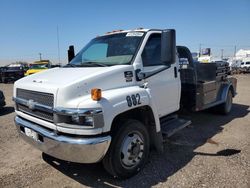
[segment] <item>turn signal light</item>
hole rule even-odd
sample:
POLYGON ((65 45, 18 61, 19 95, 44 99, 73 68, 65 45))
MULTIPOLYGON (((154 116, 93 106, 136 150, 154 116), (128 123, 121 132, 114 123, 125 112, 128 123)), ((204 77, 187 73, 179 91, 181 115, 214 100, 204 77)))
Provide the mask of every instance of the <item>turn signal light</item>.
POLYGON ((92 88, 94 89, 91 89, 91 96, 92 100, 97 101, 101 100, 102 96, 101 89, 96 88, 92 88))

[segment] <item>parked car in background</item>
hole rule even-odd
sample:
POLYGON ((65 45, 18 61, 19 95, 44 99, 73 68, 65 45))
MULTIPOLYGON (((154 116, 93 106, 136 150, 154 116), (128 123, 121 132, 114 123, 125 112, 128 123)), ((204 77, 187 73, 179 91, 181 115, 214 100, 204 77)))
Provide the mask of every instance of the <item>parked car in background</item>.
POLYGON ((25 76, 26 76, 36 73, 46 70, 52 67, 52 65, 50 61, 48 60, 42 60, 38 61, 33 62, 35 63, 30 64, 29 69, 26 71, 25 76))
POLYGON ((250 61, 245 61, 247 62, 242 62, 240 66, 241 72, 246 73, 250 72, 250 61))
POLYGON ((5 100, 5 98, 3 93, 0 89, 0 109, 1 109, 6 105, 5 100))
POLYGON ((28 68, 28 65, 23 63, 13 63, 4 67, 2 67, 1 74, 1 81, 4 83, 11 81, 15 81, 25 76, 24 75, 24 74, 28 68))

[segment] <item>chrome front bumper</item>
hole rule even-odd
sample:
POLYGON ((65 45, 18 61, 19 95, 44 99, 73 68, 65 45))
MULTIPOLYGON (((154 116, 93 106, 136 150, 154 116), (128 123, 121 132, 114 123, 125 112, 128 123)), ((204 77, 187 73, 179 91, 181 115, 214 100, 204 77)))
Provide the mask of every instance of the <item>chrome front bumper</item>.
POLYGON ((99 161, 103 158, 107 151, 109 147, 111 140, 111 136, 98 137, 92 138, 84 138, 80 136, 70 136, 58 135, 53 131, 44 128, 32 122, 26 120, 16 115, 15 121, 18 131, 23 139, 27 142, 43 152, 50 155, 63 160, 82 163, 94 163, 99 161), (26 136, 24 129, 25 127, 30 129, 34 131, 38 134, 38 141, 30 137, 26 136))

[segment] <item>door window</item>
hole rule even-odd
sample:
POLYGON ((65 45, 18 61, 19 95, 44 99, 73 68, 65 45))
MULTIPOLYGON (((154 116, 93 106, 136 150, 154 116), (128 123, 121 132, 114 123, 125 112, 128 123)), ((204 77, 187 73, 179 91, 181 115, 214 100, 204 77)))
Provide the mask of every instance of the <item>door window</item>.
POLYGON ((150 66, 163 65, 163 63, 161 61, 161 34, 152 34, 148 39, 148 40, 145 46, 141 56, 142 57, 142 61, 144 66, 150 66))

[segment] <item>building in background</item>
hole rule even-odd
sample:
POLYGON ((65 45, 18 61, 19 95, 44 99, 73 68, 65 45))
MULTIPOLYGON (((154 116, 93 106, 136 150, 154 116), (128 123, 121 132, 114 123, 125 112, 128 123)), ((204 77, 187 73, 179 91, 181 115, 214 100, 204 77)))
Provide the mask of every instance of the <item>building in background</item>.
POLYGON ((201 50, 200 55, 198 59, 198 61, 205 63, 211 62, 212 57, 211 54, 211 48, 205 48, 201 50))
POLYGON ((245 61, 249 61, 250 59, 250 50, 242 49, 240 49, 240 51, 239 49, 235 55, 235 59, 238 60, 245 61))
POLYGON ((233 67, 239 68, 243 62, 247 62, 250 61, 250 50, 245 49, 241 49, 236 52, 234 57, 229 58, 229 60, 228 61, 230 66, 233 67))

